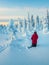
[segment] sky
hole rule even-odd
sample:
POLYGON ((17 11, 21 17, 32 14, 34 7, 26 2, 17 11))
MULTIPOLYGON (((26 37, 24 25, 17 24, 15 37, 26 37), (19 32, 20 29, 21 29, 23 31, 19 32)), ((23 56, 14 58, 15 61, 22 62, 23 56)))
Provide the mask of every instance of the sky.
POLYGON ((49 7, 49 0, 0 0, 0 7, 8 7, 12 8, 17 7, 49 7))
POLYGON ((34 14, 35 16, 35 14, 39 15, 37 14, 43 15, 41 14, 45 15, 46 13, 46 9, 49 9, 49 0, 0 0, 0 19, 5 18, 16 18, 21 17, 22 18, 27 17, 28 12, 31 14, 29 15, 34 14))

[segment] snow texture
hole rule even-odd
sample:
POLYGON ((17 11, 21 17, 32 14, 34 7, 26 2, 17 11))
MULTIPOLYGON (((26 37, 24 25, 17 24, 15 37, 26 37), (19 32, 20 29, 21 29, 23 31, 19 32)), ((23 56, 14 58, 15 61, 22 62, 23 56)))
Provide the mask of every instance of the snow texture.
POLYGON ((49 65, 49 32, 45 33, 44 34, 43 30, 38 31, 37 29, 37 33, 39 37, 37 45, 37 46, 35 49, 34 47, 29 49, 28 48, 31 44, 32 43, 31 38, 32 33, 33 35, 34 30, 30 32, 29 30, 28 30, 24 32, 25 31, 21 32, 20 30, 20 32, 17 30, 16 29, 14 26, 13 22, 12 25, 6 26, 8 27, 2 27, 1 25, 0 30, 0 65, 49 65))

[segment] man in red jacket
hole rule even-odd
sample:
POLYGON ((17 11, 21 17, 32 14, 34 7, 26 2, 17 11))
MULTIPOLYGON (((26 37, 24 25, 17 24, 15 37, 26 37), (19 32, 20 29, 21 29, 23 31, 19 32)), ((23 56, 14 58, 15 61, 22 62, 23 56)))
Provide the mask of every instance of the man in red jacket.
POLYGON ((32 42, 32 47, 36 47, 37 45, 38 35, 36 31, 35 31, 31 38, 32 42))
POLYGON ((32 45, 29 47, 28 48, 36 47, 37 45, 38 35, 36 31, 35 31, 31 38, 32 42, 32 45))

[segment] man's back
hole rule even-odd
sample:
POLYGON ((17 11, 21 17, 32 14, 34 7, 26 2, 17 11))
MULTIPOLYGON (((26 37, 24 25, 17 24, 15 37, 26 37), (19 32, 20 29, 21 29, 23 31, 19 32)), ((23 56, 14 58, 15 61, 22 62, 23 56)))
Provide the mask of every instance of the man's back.
POLYGON ((34 33, 31 38, 32 39, 32 43, 35 44, 37 43, 38 36, 37 33, 34 33))

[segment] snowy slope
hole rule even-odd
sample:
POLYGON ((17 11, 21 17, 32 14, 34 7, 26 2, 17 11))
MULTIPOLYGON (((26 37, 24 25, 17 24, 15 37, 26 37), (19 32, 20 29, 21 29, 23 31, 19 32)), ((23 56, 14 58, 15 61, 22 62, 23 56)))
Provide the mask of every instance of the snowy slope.
POLYGON ((49 65, 49 34, 45 34, 41 32, 38 32, 39 37, 38 42, 38 46, 35 48, 28 49, 27 47, 31 45, 30 35, 32 34, 28 35, 22 39, 21 37, 21 39, 17 39, 13 40, 12 41, 8 47, 3 51, 0 53, 0 65, 49 65))

